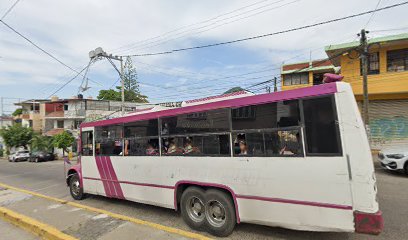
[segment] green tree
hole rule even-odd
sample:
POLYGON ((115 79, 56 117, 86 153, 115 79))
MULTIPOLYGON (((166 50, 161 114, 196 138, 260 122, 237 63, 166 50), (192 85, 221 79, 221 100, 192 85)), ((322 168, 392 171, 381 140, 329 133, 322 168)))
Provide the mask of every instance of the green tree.
POLYGON ((14 124, 14 125, 3 128, 0 131, 0 135, 3 139, 5 144, 8 148, 22 146, 26 148, 32 138, 33 134, 33 130, 30 128, 21 126, 20 124, 14 124))
POLYGON ((30 148, 33 150, 50 152, 52 149, 53 145, 53 141, 52 137, 40 135, 41 134, 34 134, 30 142, 30 148))
POLYGON ((225 94, 234 93, 235 92, 244 91, 244 89, 240 87, 234 87, 230 89, 223 93, 225 94))
POLYGON ((69 132, 65 131, 61 133, 54 136, 53 139, 53 146, 55 147, 63 150, 63 156, 65 156, 65 152, 66 152, 68 148, 72 146, 75 140, 75 138, 69 132))
MULTIPOLYGON (((147 96, 140 93, 139 85, 138 80, 138 75, 136 69, 133 65, 132 58, 127 56, 124 66, 123 76, 124 80, 124 93, 125 101, 131 102, 144 103, 148 103, 147 96)), ((111 89, 107 90, 100 90, 97 99, 104 100, 121 101, 121 86, 116 86, 116 90, 111 89)))
POLYGON ((12 114, 12 116, 17 116, 22 114, 23 113, 23 109, 21 108, 17 108, 12 114))

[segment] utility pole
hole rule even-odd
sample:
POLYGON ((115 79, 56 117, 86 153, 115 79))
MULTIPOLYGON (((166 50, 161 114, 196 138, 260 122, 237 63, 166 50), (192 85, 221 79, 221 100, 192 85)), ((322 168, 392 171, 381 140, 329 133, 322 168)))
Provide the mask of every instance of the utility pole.
POLYGON ((118 73, 120 75, 121 81, 121 112, 122 116, 124 115, 125 111, 125 107, 124 100, 125 102, 124 87, 124 74, 123 57, 121 56, 113 56, 112 54, 108 54, 100 47, 96 48, 96 49, 89 52, 89 56, 91 60, 96 58, 97 59, 107 58, 109 61, 118 73), (115 64, 110 60, 115 60, 120 61, 120 71, 115 65, 115 64))
POLYGON ((363 119, 367 132, 369 129, 368 130, 369 123, 369 108, 368 87, 368 80, 367 76, 368 72, 368 47, 366 33, 368 33, 369 32, 364 29, 362 29, 360 35, 360 40, 361 52, 360 57, 362 62, 361 67, 362 65, 363 86, 363 119))
POLYGON ((274 92, 277 92, 277 79, 278 78, 274 77, 274 92))
POLYGON ((122 116, 124 116, 125 112, 125 106, 124 101, 125 103, 124 85, 124 71, 123 62, 123 58, 122 56, 120 57, 121 69, 120 67, 121 73, 120 75, 121 79, 121 103, 122 101, 121 105, 123 106, 121 106, 122 116))

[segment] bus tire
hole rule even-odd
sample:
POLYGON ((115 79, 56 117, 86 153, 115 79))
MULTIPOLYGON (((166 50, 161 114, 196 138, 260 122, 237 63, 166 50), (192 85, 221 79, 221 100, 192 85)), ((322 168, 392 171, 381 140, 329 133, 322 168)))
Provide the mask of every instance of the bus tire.
POLYGON ((230 195, 222 191, 214 189, 210 189, 205 192, 206 202, 205 206, 208 232, 216 236, 221 237, 226 237, 230 235, 234 229, 236 224, 236 220, 235 207, 230 195))
POLYGON ((80 180, 78 174, 71 175, 69 183, 70 191, 71 196, 76 200, 82 200, 84 197, 83 189, 80 185, 80 180))
POLYGON ((191 186, 187 188, 182 194, 180 204, 181 214, 184 221, 187 225, 193 229, 197 230, 201 230, 206 223, 205 212, 204 202, 205 204, 205 194, 204 190, 198 187, 191 186))

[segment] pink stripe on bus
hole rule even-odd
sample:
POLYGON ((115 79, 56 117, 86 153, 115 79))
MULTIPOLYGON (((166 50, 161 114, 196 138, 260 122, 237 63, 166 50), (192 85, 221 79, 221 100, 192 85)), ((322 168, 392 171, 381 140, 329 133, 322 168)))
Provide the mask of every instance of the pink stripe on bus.
POLYGON ((237 198, 242 199, 257 200, 262 201, 273 202, 291 204, 304 205, 317 207, 332 208, 337 209, 352 210, 352 206, 326 203, 314 202, 306 201, 294 200, 278 198, 261 197, 257 196, 240 195, 236 195, 237 198))
POLYGON ((328 83, 320 85, 272 93, 262 94, 244 97, 213 102, 191 106, 163 110, 161 111, 145 113, 143 114, 133 115, 98 121, 82 123, 81 128, 85 127, 100 126, 130 122, 159 118, 159 117, 174 116, 180 114, 195 112, 199 112, 222 108, 237 107, 281 101, 296 99, 307 97, 318 96, 337 92, 337 88, 336 83, 328 83))
MULTIPOLYGON (((109 180, 112 180, 110 171, 109 167, 107 163, 107 159, 106 156, 101 156, 100 158, 102 161, 102 165, 105 172, 105 178, 109 180)), ((108 186, 110 190, 111 196, 109 197, 114 197, 116 196, 116 192, 115 187, 111 181, 107 181, 108 186)))
POLYGON ((116 198, 125 199, 123 192, 114 169, 112 164, 111 159, 108 155, 106 158, 106 162, 108 166, 109 171, 111 180, 112 180, 112 185, 114 186, 116 193, 116 198))
MULTIPOLYGON (((95 159, 98 170, 101 177, 101 179, 106 179, 106 178, 105 172, 102 165, 101 157, 97 156, 96 155, 95 159)), ((106 181, 102 181, 104 187, 105 193, 105 194, 107 197, 111 197, 111 194, 110 189, 107 182, 106 181)), ((88 179, 90 178, 84 177, 84 179, 88 179)))

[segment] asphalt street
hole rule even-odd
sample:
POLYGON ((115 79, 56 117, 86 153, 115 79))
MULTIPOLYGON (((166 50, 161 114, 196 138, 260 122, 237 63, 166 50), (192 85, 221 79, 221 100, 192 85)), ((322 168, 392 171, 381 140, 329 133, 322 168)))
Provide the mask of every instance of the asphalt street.
MULTIPOLYGON (((339 239, 407 239, 408 221, 408 176, 398 173, 391 173, 376 167, 376 172, 379 195, 378 196, 380 208, 383 212, 385 227, 384 232, 378 236, 366 235, 351 233, 321 233, 289 230, 280 228, 269 227, 250 224, 241 224, 237 226, 234 232, 228 239, 339 239)), ((0 161, 0 182, 8 185, 33 191, 46 195, 66 200, 73 201, 66 186, 65 182, 63 162, 59 161, 36 163, 23 162, 11 163, 2 159, 0 161)), ((171 227, 194 232, 187 227, 183 222, 179 214, 173 210, 157 207, 121 200, 116 200, 98 196, 90 196, 80 202, 82 204, 98 208, 171 227)), ((136 232, 128 234, 138 234, 136 232)))

